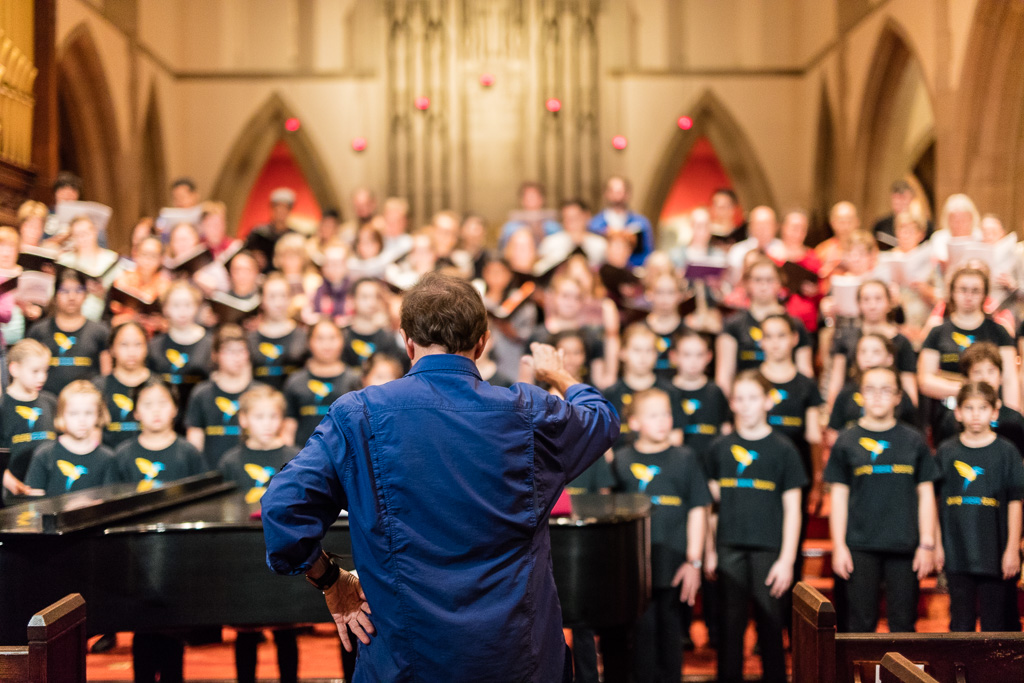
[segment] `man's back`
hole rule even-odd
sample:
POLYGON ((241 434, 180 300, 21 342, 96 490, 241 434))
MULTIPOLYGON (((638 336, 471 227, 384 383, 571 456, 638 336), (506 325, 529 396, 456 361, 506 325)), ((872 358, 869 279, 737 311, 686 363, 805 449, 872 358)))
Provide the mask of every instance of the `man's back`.
MULTIPOLYGON (((272 487, 299 485, 309 494, 316 466, 329 475, 321 490, 348 509, 354 555, 378 635, 360 653, 356 680, 500 680, 559 681, 564 657, 560 611, 550 567, 547 515, 565 483, 578 475, 607 448, 619 429, 614 412, 595 389, 576 384, 565 403, 532 386, 493 387, 481 381, 472 361, 454 354, 422 357, 406 378, 340 398, 303 453, 272 482, 272 487)), ((308 549, 282 560, 274 556, 273 527, 278 511, 264 506, 271 563, 277 570, 293 571, 308 549)))

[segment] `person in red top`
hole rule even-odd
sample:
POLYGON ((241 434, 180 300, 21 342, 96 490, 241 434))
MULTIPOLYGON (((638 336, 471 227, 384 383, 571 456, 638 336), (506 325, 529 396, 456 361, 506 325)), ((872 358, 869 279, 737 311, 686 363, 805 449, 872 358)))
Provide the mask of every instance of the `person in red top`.
MULTIPOLYGON (((780 231, 780 236, 785 252, 785 261, 779 262, 780 268, 786 260, 820 274, 823 263, 815 251, 805 245, 809 223, 808 215, 802 210, 792 210, 784 216, 780 231)), ((814 334, 818 328, 818 312, 822 295, 820 283, 805 283, 796 291, 789 292, 785 307, 788 313, 801 321, 809 333, 814 334)))

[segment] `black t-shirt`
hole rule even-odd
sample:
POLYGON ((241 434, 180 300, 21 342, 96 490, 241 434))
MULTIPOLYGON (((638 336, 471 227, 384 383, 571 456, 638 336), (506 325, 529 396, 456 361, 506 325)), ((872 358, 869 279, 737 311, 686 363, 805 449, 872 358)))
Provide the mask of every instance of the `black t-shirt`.
MULTIPOLYGON (((604 396, 614 407, 620 417, 620 437, 616 444, 618 446, 632 444, 636 437, 631 431, 628 425, 628 419, 624 414, 632 404, 633 396, 637 391, 628 386, 622 379, 601 392, 604 396)), ((669 383, 660 379, 656 379, 654 385, 650 388, 657 388, 669 395, 670 404, 675 402, 674 397, 677 390, 669 383)))
MULTIPOLYGON (((178 392, 179 406, 187 406, 192 390, 201 382, 207 379, 212 369, 212 337, 208 332, 195 343, 184 345, 174 341, 169 334, 158 335, 149 344, 148 365, 152 371, 162 376, 165 381, 176 387, 178 392)), ((184 424, 184 410, 179 410, 177 425, 181 429, 184 424)))
POLYGON ((88 454, 73 453, 58 441, 51 441, 40 447, 33 456, 25 481, 28 486, 45 490, 47 498, 103 485, 107 478, 107 470, 113 463, 113 450, 101 444, 88 454))
POLYGON ((241 432, 238 419, 239 399, 243 393, 257 385, 254 381, 242 391, 236 393, 223 391, 213 380, 207 380, 196 387, 189 401, 185 423, 187 428, 202 428, 205 437, 203 455, 207 469, 214 469, 226 452, 240 444, 241 432))
POLYGON ((662 334, 656 331, 656 347, 658 355, 655 367, 655 372, 659 378, 666 381, 670 381, 676 375, 676 366, 671 363, 669 356, 672 346, 672 342, 675 336, 686 329, 685 323, 681 320, 679 324, 667 334, 662 334))
POLYGON ((784 514, 782 499, 785 492, 795 488, 803 488, 809 483, 796 449, 786 437, 773 431, 764 438, 754 441, 745 439, 735 432, 721 437, 713 442, 710 452, 708 478, 719 482, 720 498, 717 542, 721 545, 773 550, 781 550, 784 514))
POLYGON ((704 475, 694 453, 687 448, 671 447, 656 453, 640 453, 633 445, 616 450, 613 465, 614 474, 619 490, 629 493, 641 493, 650 496, 652 504, 651 521, 651 551, 653 587, 669 587, 675 572, 686 559, 687 533, 687 516, 690 509, 712 503, 704 475))
POLYGON ((115 452, 115 461, 108 471, 108 483, 137 483, 137 491, 144 491, 159 487, 169 482, 202 473, 211 469, 206 466, 201 455, 197 449, 183 438, 179 437, 169 446, 157 452, 144 448, 136 438, 122 443, 115 452))
MULTIPOLYGON (((846 385, 838 395, 833 405, 832 413, 829 418, 828 428, 839 431, 853 427, 864 414, 863 405, 864 401, 857 385, 851 383, 846 385)), ((907 394, 903 393, 899 404, 896 410, 896 416, 898 420, 911 426, 916 425, 917 410, 907 394)))
POLYGON ((304 369, 289 377, 284 386, 284 393, 286 401, 286 417, 295 419, 297 423, 295 445, 301 448, 306 442, 326 415, 332 403, 344 394, 362 388, 359 376, 353 371, 346 369, 339 375, 332 377, 322 377, 313 375, 308 369, 304 369))
POLYGON ((273 476, 298 453, 299 449, 292 446, 285 446, 269 450, 254 450, 243 444, 228 451, 220 461, 218 468, 224 475, 225 480, 236 483, 241 491, 245 491, 245 501, 250 504, 259 502, 273 476))
POLYGON ((124 384, 112 374, 96 379, 95 383, 103 395, 111 420, 103 431, 103 444, 114 450, 122 443, 136 436, 139 430, 139 425, 134 415, 135 404, 138 386, 130 387, 124 384))
POLYGON ((823 401, 815 381, 798 373, 791 381, 780 383, 772 383, 773 388, 770 394, 774 404, 768 414, 768 422, 775 431, 787 437, 796 446, 807 475, 811 476, 811 448, 806 439, 806 414, 808 410, 822 405, 823 401))
POLYGON ((402 362, 407 370, 407 354, 401 352, 394 333, 386 329, 381 329, 369 335, 359 333, 349 327, 344 330, 344 344, 341 356, 342 363, 354 368, 360 368, 367 359, 375 352, 380 352, 394 357, 402 362))
MULTIPOLYGON (((762 334, 759 321, 755 319, 748 309, 734 314, 725 321, 722 333, 733 337, 737 343, 736 372, 751 369, 757 369, 764 360, 764 354, 760 345, 762 334)), ((798 336, 798 342, 794 354, 797 349, 811 346, 811 340, 804 325, 796 318, 787 314, 798 336)))
POLYGON ((29 401, 20 401, 7 394, 0 396, 0 447, 10 449, 10 457, 7 469, 20 480, 24 481, 33 453, 41 446, 56 439, 54 420, 56 412, 56 398, 48 392, 40 392, 36 399, 29 401))
POLYGON ((945 372, 962 373, 960 362, 963 352, 974 343, 983 342, 990 342, 999 347, 1014 346, 1013 340, 1008 332, 998 323, 987 316, 979 327, 970 331, 957 327, 948 319, 930 331, 921 348, 938 351, 940 358, 940 369, 945 372))
POLYGON ((615 487, 616 482, 611 466, 606 459, 602 456, 575 479, 565 486, 565 490, 571 495, 590 493, 600 493, 602 489, 611 489, 615 487))
POLYGON ((674 385, 673 406, 673 422, 675 427, 682 429, 684 445, 694 451, 706 472, 708 455, 711 444, 721 433, 721 426, 731 421, 732 417, 727 398, 718 386, 708 380, 701 388, 694 390, 684 390, 674 385))
MULTIPOLYGON (((863 334, 860 326, 846 326, 836 331, 833 341, 831 352, 833 356, 838 355, 845 356, 847 372, 856 367, 856 346, 863 334)), ((894 360, 896 368, 900 372, 916 373, 917 367, 917 354, 909 340, 901 334, 897 333, 891 340, 895 349, 894 360)))
POLYGON ((998 438, 990 445, 978 448, 967 447, 956 437, 942 443, 937 450, 936 458, 940 472, 937 494, 941 519, 942 538, 947 571, 987 575, 1001 577, 1001 558, 1007 543, 1008 523, 1007 506, 1009 502, 1024 499, 1024 468, 1018 451, 1006 440, 998 438))
MULTIPOLYGON (((1002 437, 1015 447, 1019 454, 1024 458, 1024 415, 1002 404, 999 410, 997 417, 991 424, 992 429, 998 436, 1002 437)), ((944 415, 940 424, 935 432, 934 437, 935 442, 941 444, 948 439, 958 436, 962 430, 962 425, 956 420, 954 411, 947 411, 944 415)))
POLYGON ((44 390, 56 395, 71 382, 80 379, 90 379, 100 374, 99 360, 101 353, 108 349, 109 328, 102 324, 88 320, 77 330, 67 331, 58 328, 54 318, 48 318, 35 323, 29 330, 27 336, 44 344, 53 353, 44 390))
POLYGON ((883 432, 869 431, 858 425, 841 433, 832 450, 823 476, 827 482, 847 485, 850 489, 846 542, 852 550, 913 553, 919 543, 917 486, 921 483, 935 480, 939 474, 935 461, 919 431, 899 422, 894 427, 883 432))
POLYGON ((264 335, 258 331, 251 331, 248 335, 254 378, 278 390, 282 389, 289 375, 301 369, 306 359, 308 347, 308 335, 302 328, 296 327, 292 332, 282 337, 273 338, 264 335))

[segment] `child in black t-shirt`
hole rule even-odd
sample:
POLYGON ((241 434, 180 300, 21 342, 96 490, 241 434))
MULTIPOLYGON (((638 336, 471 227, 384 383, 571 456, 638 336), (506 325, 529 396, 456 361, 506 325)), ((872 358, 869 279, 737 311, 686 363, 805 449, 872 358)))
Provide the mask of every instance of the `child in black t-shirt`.
POLYGON ((889 367, 868 369, 861 377, 860 392, 864 399, 864 415, 855 426, 842 432, 834 445, 825 472, 825 480, 831 484, 830 530, 834 546, 832 559, 833 573, 845 583, 837 583, 837 592, 843 589, 849 610, 848 627, 851 632, 874 632, 878 623, 880 586, 885 583, 889 632, 913 632, 918 604, 918 581, 928 575, 934 567, 935 533, 935 508, 933 480, 939 475, 933 457, 919 432, 897 421, 895 413, 902 394, 896 369, 889 367))
MULTIPOLYGON (((660 380, 655 371, 658 354, 657 345, 658 337, 652 330, 642 323, 633 323, 623 333, 619 357, 622 371, 621 379, 611 386, 601 392, 613 405, 620 416, 631 404, 635 393, 657 386, 668 394, 675 393, 669 383, 660 380)), ((620 429, 621 435, 616 445, 625 445, 631 443, 635 437, 627 421, 622 419, 620 429)), ((681 442, 677 435, 676 442, 681 442)))
POLYGON ((379 281, 369 278, 364 278, 355 282, 350 291, 353 307, 353 315, 349 324, 344 330, 345 341, 341 359, 349 367, 359 367, 375 352, 384 352, 402 360, 396 334, 389 322, 388 308, 382 286, 379 281))
MULTIPOLYGON (((994 344, 987 342, 980 342, 971 345, 963 354, 961 358, 962 371, 968 383, 979 382, 986 383, 999 393, 1003 375, 1003 360, 1000 351, 994 344)), ((1000 403, 991 425, 994 432, 999 436, 1008 440, 1024 458, 1024 415, 1000 403)), ((934 435, 935 443, 940 444, 959 433, 962 427, 953 412, 947 412, 943 418, 934 435)))
POLYGON ((286 410, 282 435, 285 443, 302 447, 326 415, 333 402, 345 393, 361 388, 360 377, 356 372, 346 367, 340 358, 343 341, 342 333, 332 320, 325 318, 315 324, 309 331, 309 348, 311 356, 304 369, 288 377, 283 391, 286 401, 286 410))
MULTIPOLYGON (((171 285, 162 297, 163 312, 168 324, 168 330, 166 334, 156 336, 150 343, 148 361, 151 370, 175 387, 182 406, 187 406, 193 389, 210 375, 212 336, 197 321, 203 296, 199 289, 186 280, 179 280, 171 285)), ((184 433, 184 411, 180 411, 176 428, 184 433)))
POLYGON ((287 278, 279 272, 272 272, 262 284, 261 315, 257 328, 249 333, 250 355, 252 360, 254 377, 259 381, 280 390, 290 375, 300 369, 307 355, 307 336, 305 330, 299 327, 291 316, 292 290, 287 278))
POLYGON ((214 469, 226 452, 238 444, 241 432, 237 417, 239 397, 253 386, 249 349, 244 332, 238 325, 226 324, 217 329, 213 342, 213 359, 217 367, 210 379, 197 386, 189 401, 185 423, 187 428, 186 439, 203 454, 207 469, 214 469))
MULTIPOLYGON (((840 431, 854 426, 864 413, 864 400, 859 388, 859 380, 862 373, 868 369, 878 367, 894 367, 894 349, 892 341, 877 333, 869 333, 862 336, 856 341, 854 378, 840 391, 835 400, 830 414, 825 439, 826 444, 830 447, 834 444, 840 431)), ((917 418, 916 410, 907 393, 903 392, 896 413, 897 419, 911 426, 915 426, 917 418)))
POLYGON ((56 400, 53 395, 43 391, 50 365, 51 354, 48 348, 34 339, 23 339, 9 349, 7 358, 10 382, 0 401, 0 448, 9 449, 9 457, 5 460, 0 457, 0 475, 2 475, 4 499, 10 502, 12 496, 43 495, 43 491, 31 489, 24 481, 33 455, 41 445, 53 441, 56 437, 54 423, 56 400))
MULTIPOLYGON (((266 385, 258 385, 243 394, 239 400, 238 420, 245 436, 242 444, 228 451, 220 461, 219 468, 227 480, 237 483, 249 504, 258 504, 271 479, 299 451, 294 446, 286 445, 280 436, 285 409, 285 399, 279 392, 266 385)), ((239 628, 235 645, 236 673, 239 683, 255 683, 257 648, 263 637, 262 628, 239 628)), ((297 628, 273 628, 280 680, 297 680, 298 659, 297 628)))
POLYGON ((110 419, 103 432, 103 443, 114 450, 122 443, 135 437, 138 431, 138 423, 134 416, 135 391, 152 375, 146 365, 147 353, 147 338, 144 328, 138 322, 130 321, 117 326, 111 334, 110 351, 114 369, 111 374, 94 380, 103 396, 110 419))
POLYGON ((734 417, 734 433, 718 438, 712 445, 709 463, 709 483, 712 495, 719 504, 717 519, 712 518, 711 528, 715 530, 715 546, 709 545, 706 557, 706 572, 717 570, 722 599, 722 632, 718 655, 718 680, 724 683, 740 683, 743 679, 743 644, 750 603, 753 602, 765 682, 781 683, 787 679, 782 635, 786 617, 786 598, 792 584, 801 527, 801 490, 808 482, 798 453, 789 440, 774 431, 767 421, 768 412, 773 405, 770 383, 757 371, 743 371, 737 375, 731 388, 730 406, 734 417))
POLYGON ((669 394, 657 388, 637 392, 627 410, 627 416, 637 440, 616 450, 613 466, 619 489, 631 493, 642 493, 650 496, 652 504, 651 526, 652 602, 637 626, 634 671, 635 680, 642 683, 669 680, 678 677, 682 667, 681 630, 682 616, 680 602, 692 607, 700 584, 706 515, 705 506, 712 504, 708 488, 695 454, 688 449, 671 445, 672 412, 669 394))
POLYGON ((684 298, 680 280, 672 273, 664 273, 651 282, 647 290, 647 297, 651 304, 651 312, 645 317, 645 323, 657 336, 656 344, 658 353, 655 369, 658 378, 667 382, 676 374, 676 366, 672 361, 671 352, 673 339, 686 328, 679 309, 680 305, 684 298))
POLYGON ((113 461, 113 452, 101 443, 101 432, 110 418, 102 395, 92 383, 86 380, 75 380, 63 389, 57 401, 55 426, 62 434, 54 441, 49 441, 33 455, 25 482, 31 488, 45 491, 46 496, 50 497, 103 485, 107 477, 107 471, 113 461))
POLYGON ((941 569, 944 564, 949 587, 951 610, 950 631, 974 632, 980 614, 982 631, 1020 631, 1016 584, 1021 568, 1020 551, 1024 471, 1019 452, 1007 441, 997 436, 990 427, 999 404, 995 389, 986 383, 968 383, 958 392, 955 416, 963 424, 963 433, 940 444, 936 457, 940 471, 938 490, 942 529, 936 564, 941 569))
POLYGON ((705 371, 712 357, 708 342, 705 336, 695 331, 687 330, 677 335, 673 342, 671 353, 676 374, 672 381, 675 392, 673 399, 673 423, 682 433, 682 443, 695 452, 706 471, 707 459, 710 445, 719 435, 731 433, 731 416, 727 399, 721 389, 707 378, 705 371))

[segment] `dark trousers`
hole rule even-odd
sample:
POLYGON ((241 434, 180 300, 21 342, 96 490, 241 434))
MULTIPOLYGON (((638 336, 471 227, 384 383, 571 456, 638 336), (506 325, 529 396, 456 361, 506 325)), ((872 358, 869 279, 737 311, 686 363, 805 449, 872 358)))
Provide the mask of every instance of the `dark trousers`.
MULTIPOLYGON (((238 683, 255 683, 256 679, 257 653, 259 643, 263 640, 263 631, 238 631, 235 645, 235 656, 236 674, 238 683)), ((294 628, 273 629, 273 635, 276 649, 279 675, 281 683, 296 683, 297 679, 298 659, 297 636, 298 630, 294 628)))
POLYGON ((594 631, 586 628, 572 628, 572 634, 573 638, 572 657, 576 683, 599 683, 599 677, 597 663, 597 651, 594 631))
POLYGON ((947 572, 951 613, 950 630, 956 632, 974 632, 980 614, 982 631, 1020 631, 1020 620, 1017 604, 1017 588, 1015 579, 1007 580, 997 577, 963 573, 947 572))
POLYGON ((701 588, 701 606, 703 617, 708 633, 708 645, 713 649, 717 649, 720 641, 721 627, 721 597, 717 578, 709 580, 705 577, 702 581, 701 588))
POLYGON ((133 637, 132 648, 134 679, 135 683, 155 683, 158 679, 162 683, 181 683, 183 679, 184 640, 180 637, 161 633, 142 633, 136 632, 133 637))
POLYGON ((633 662, 634 683, 679 683, 681 676, 683 659, 682 644, 682 628, 685 617, 684 606, 679 599, 679 588, 653 588, 651 603, 639 621, 635 631, 635 642, 633 662))
POLYGON ((884 581, 886 592, 887 618, 890 632, 913 632, 915 628, 919 591, 918 579, 912 568, 914 554, 875 552, 851 550, 854 569, 845 585, 849 632, 870 633, 876 630, 879 617, 880 591, 884 581))
POLYGON ((786 679, 785 660, 783 644, 783 629, 785 621, 785 600, 772 597, 765 581, 772 565, 778 558, 777 551, 720 546, 718 550, 718 572, 722 611, 721 640, 718 652, 718 682, 723 683, 743 683, 744 637, 749 616, 749 606, 753 603, 763 670, 762 680, 766 683, 784 683, 786 679))

